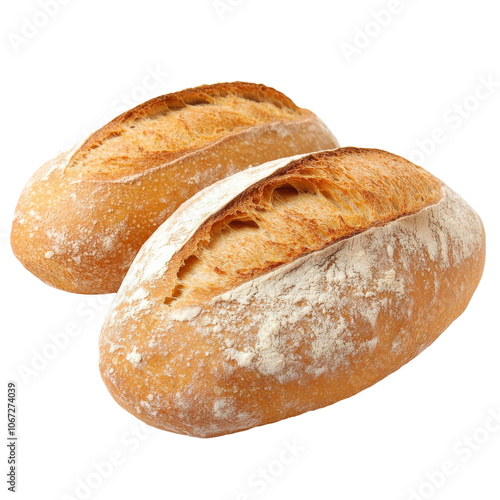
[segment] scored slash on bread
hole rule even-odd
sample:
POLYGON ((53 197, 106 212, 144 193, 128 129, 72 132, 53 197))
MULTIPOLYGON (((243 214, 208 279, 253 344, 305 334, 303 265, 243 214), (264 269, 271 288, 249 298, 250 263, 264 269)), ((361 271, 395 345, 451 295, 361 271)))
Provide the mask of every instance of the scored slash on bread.
POLYGON ((267 177, 265 184, 257 184, 202 226, 175 260, 183 262, 176 273, 174 284, 165 302, 177 307, 206 300, 267 272, 275 267, 294 260, 307 253, 321 249, 334 242, 417 211, 437 201, 440 196, 440 183, 428 173, 407 161, 405 170, 401 166, 404 160, 393 160, 381 152, 357 150, 353 160, 345 148, 336 154, 329 152, 315 154, 288 164, 285 173, 267 177), (248 247, 251 251, 241 251, 248 247))
POLYGON ((328 405, 364 390, 402 366, 431 344, 465 309, 481 277, 485 255, 485 236, 480 217, 456 194, 429 173, 398 156, 383 151, 354 148, 342 148, 273 161, 239 173, 204 189, 179 208, 146 242, 129 271, 106 320, 100 339, 100 372, 109 391, 121 406, 151 426, 203 438, 245 430, 328 405))
POLYGON ((313 112, 298 107, 287 97, 274 89, 258 84, 236 82, 202 86, 155 98, 123 114, 90 136, 83 144, 47 163, 36 172, 24 190, 17 205, 11 236, 11 242, 14 253, 27 269, 48 284, 67 291, 90 294, 116 292, 131 263, 142 245, 160 224, 166 220, 181 204, 200 190, 218 180, 251 166, 282 157, 336 147, 338 143, 333 135, 313 112))

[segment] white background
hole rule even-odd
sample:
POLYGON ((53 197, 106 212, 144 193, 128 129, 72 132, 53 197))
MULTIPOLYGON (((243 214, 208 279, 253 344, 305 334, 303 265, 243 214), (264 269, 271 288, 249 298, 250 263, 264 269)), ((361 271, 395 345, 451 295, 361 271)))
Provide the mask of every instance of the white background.
POLYGON ((321 1, 221 0, 216 6, 212 0, 183 1, 67 0, 49 0, 58 6, 48 19, 37 0, 2 2, 1 29, 2 180, 0 184, 2 292, 2 365, 5 379, 17 379, 19 386, 19 470, 17 499, 119 498, 189 499, 366 499, 375 500, 500 498, 500 423, 493 427, 488 415, 500 412, 499 274, 498 191, 500 112, 500 11, 496 0, 403 0, 321 1), (467 311, 424 353, 396 373, 357 396, 327 408, 264 427, 220 438, 203 440, 147 429, 112 400, 100 379, 97 364, 97 338, 111 297, 99 299, 65 293, 48 287, 25 270, 13 256, 7 239, 18 194, 38 166, 127 108, 155 96, 206 83, 236 80, 261 82, 281 90, 301 106, 315 111, 345 145, 382 148, 417 161, 460 193, 482 215, 488 235, 488 257, 485 275, 467 311), (62 348, 54 354, 54 335, 77 327, 78 333, 62 348), (446 461, 454 472, 444 477, 438 472, 446 461), (111 455, 116 465, 95 472, 111 455), (284 454, 285 444, 297 448, 296 456, 284 454), (21 372, 35 363, 30 377, 21 372), (480 80, 494 82, 487 91, 480 80), (28 29, 31 20, 42 26, 28 29), (145 77, 153 71, 157 81, 145 77))

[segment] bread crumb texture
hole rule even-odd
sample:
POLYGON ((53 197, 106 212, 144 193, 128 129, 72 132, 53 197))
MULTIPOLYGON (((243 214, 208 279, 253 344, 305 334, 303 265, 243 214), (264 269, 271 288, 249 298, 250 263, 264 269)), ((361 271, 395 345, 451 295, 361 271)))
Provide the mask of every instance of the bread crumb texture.
POLYGON ((203 438, 239 431, 319 408, 350 396, 390 374, 426 348, 464 310, 480 278, 484 261, 484 231, 478 215, 457 195, 425 171, 396 156, 379 151, 344 148, 333 151, 273 162, 229 178, 199 194, 165 223, 146 244, 128 274, 105 323, 101 337, 101 374, 112 395, 123 407, 146 422, 163 429, 203 438), (134 367, 127 359, 141 353, 141 363, 134 367))

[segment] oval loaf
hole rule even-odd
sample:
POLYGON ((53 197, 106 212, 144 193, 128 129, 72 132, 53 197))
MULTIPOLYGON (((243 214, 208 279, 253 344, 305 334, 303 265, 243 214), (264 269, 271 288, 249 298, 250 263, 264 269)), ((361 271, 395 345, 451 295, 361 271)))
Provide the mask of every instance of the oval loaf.
POLYGON ((391 374, 431 344, 465 309, 481 278, 485 256, 485 235, 480 218, 463 199, 428 172, 402 158, 380 150, 341 148, 269 162, 218 182, 191 198, 147 240, 127 275, 106 320, 100 339, 100 372, 109 392, 122 407, 151 426, 192 436, 209 437, 240 431, 317 409, 353 395, 391 374))
POLYGON ((159 225, 169 217, 181 203, 203 188, 220 179, 253 165, 286 156, 337 147, 338 143, 330 131, 312 112, 298 107, 282 93, 263 85, 237 82, 203 86, 155 98, 123 114, 93 134, 82 144, 42 166, 28 183, 19 200, 12 229, 11 240, 14 253, 27 269, 48 284, 67 291, 90 294, 116 292, 138 250, 159 225))

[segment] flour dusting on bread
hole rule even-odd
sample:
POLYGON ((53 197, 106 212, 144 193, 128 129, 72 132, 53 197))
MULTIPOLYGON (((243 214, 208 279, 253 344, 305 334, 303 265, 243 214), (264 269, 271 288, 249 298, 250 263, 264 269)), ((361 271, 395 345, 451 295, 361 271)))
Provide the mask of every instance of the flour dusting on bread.
MULTIPOLYGON (((218 252, 233 229, 246 237, 262 231, 281 246, 281 236, 273 233, 268 225, 249 222, 247 209, 258 189, 264 189, 282 175, 286 177, 301 160, 307 174, 307 162, 321 153, 271 162, 225 180, 198 194, 175 213, 147 242, 127 276, 105 324, 101 338, 101 372, 110 391, 122 406, 158 428, 198 436, 214 436, 250 428, 318 408, 355 394, 393 372, 428 346, 465 308, 479 280, 484 262, 484 232, 480 218, 457 194, 433 178, 416 175, 401 189, 413 189, 411 183, 426 182, 426 189, 415 189, 428 199, 409 214, 405 214, 399 194, 394 192, 387 214, 397 207, 403 215, 381 221, 371 220, 370 192, 364 189, 359 176, 353 176, 352 215, 344 211, 341 217, 360 230, 343 236, 320 249, 305 246, 303 255, 285 253, 281 265, 254 269, 250 278, 242 272, 242 281, 235 275, 233 286, 215 290, 213 296, 187 299, 186 288, 172 294, 176 278, 186 286, 189 274, 196 275, 201 245, 218 252), (241 218, 227 232, 212 229, 235 213, 241 218), (110 354, 109 345, 130 346, 110 354), (360 204, 359 195, 370 200, 360 204), (113 363, 113 373, 105 369, 113 363)), ((295 231, 293 206, 302 198, 287 187, 280 193, 279 206, 270 204, 271 218, 279 215, 284 205, 290 219, 287 228, 295 231)), ((244 254, 259 251, 250 243, 240 248, 225 268, 221 259, 216 271, 224 277, 235 263, 247 262, 244 254)), ((352 154, 353 162, 367 151, 347 148, 323 154, 332 158, 352 154)), ((305 213, 302 224, 311 224, 312 215, 305 213)), ((322 213, 316 202, 307 204, 322 213)), ((304 192, 303 199, 308 200, 312 193, 304 192)), ((268 217, 266 210, 260 211, 262 219, 268 217)))
MULTIPOLYGON (((281 379, 298 377, 305 371, 321 373, 349 360, 349 354, 360 349, 373 350, 377 344, 376 336, 361 346, 352 339, 361 322, 365 319, 375 328, 379 312, 397 306, 402 315, 411 310, 408 293, 414 286, 405 272, 416 259, 428 258, 437 263, 439 271, 450 266, 448 251, 443 258, 442 249, 454 248, 451 257, 455 266, 470 257, 481 244, 482 226, 477 216, 460 197, 447 188, 443 188, 443 198, 435 205, 424 209, 420 212, 358 235, 296 261, 214 299, 217 310, 224 310, 223 314, 216 314, 217 322, 225 335, 235 339, 240 348, 226 348, 226 355, 243 367, 255 368, 265 375, 273 374, 281 379), (307 330, 315 332, 307 360, 294 360, 291 352, 295 344, 307 330), (389 244, 403 258, 396 271, 391 255, 384 256, 384 250, 389 244), (344 310, 349 321, 344 318, 334 323, 329 322, 325 311, 337 311, 339 318, 344 310), (296 323, 310 324, 296 331, 296 323), (245 305, 250 303, 257 305, 250 312, 245 305), (257 337, 245 333, 257 331, 257 337)), ((209 333, 210 324, 203 331, 209 333)))

